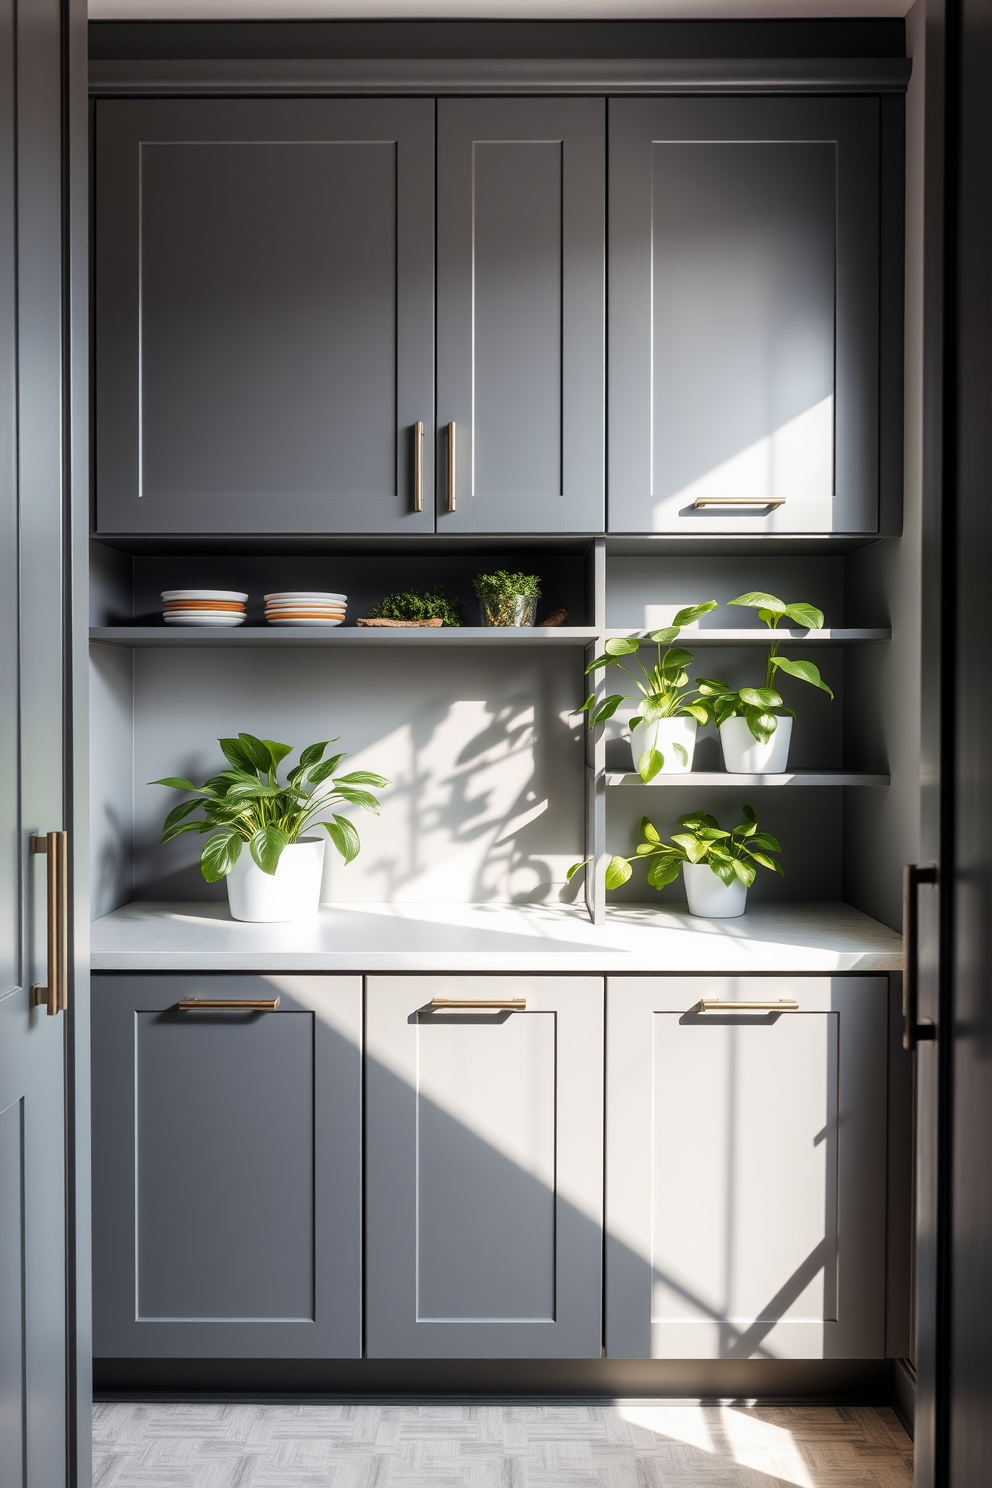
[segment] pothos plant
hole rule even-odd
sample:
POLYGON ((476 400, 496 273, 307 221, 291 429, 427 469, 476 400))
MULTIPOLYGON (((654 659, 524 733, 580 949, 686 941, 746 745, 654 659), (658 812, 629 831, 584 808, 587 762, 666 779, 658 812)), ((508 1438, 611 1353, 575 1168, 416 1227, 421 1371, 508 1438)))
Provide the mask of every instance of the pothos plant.
POLYGON ((316 824, 323 827, 346 864, 360 853, 360 837, 352 821, 330 810, 336 802, 349 803, 379 815, 379 801, 366 787, 384 788, 391 782, 377 774, 362 770, 335 776, 344 753, 323 759, 325 749, 336 739, 313 744, 301 750, 299 762, 280 784, 278 766, 294 747, 241 732, 237 737, 217 740, 230 767, 209 779, 199 788, 183 777, 167 777, 150 783, 193 793, 196 798, 177 805, 165 818, 161 841, 165 843, 186 832, 210 833, 201 853, 201 871, 206 882, 217 882, 231 871, 247 843, 253 860, 262 871, 273 876, 284 849, 316 824), (195 811, 202 810, 202 819, 188 820, 195 811))
MULTIPOLYGON (((777 730, 779 716, 794 716, 793 710, 786 707, 781 695, 772 685, 780 670, 823 691, 833 700, 834 693, 821 677, 817 667, 813 662, 781 656, 778 651, 780 640, 773 638, 766 661, 764 686, 733 689, 718 679, 699 678, 697 687, 711 707, 713 719, 717 726, 734 717, 745 717, 752 737, 765 744, 777 730)), ((765 592, 752 591, 726 603, 757 609, 759 619, 765 623, 773 635, 783 617, 808 630, 822 628, 824 617, 821 611, 806 602, 787 603, 765 592)))
POLYGON ((658 891, 676 879, 683 864, 705 864, 726 886, 737 880, 750 888, 759 866, 783 875, 781 864, 771 855, 781 852, 780 842, 773 835, 759 832, 757 817, 752 807, 743 805, 743 820, 729 831, 723 830, 713 816, 700 812, 679 817, 678 824, 685 829, 666 843, 647 817, 641 821, 642 839, 632 857, 614 856, 606 869, 606 889, 618 888, 632 876, 634 862, 651 859, 646 881, 658 891))
MULTIPOLYGON (((586 674, 616 664, 634 683, 642 697, 629 724, 632 736, 637 728, 669 717, 690 716, 705 725, 711 718, 711 706, 701 687, 687 692, 688 670, 694 656, 687 649, 672 646, 682 627, 717 608, 717 601, 710 600, 678 611, 671 626, 651 633, 648 638, 656 644, 657 653, 655 665, 649 669, 643 665, 639 654, 644 638, 637 635, 613 638, 606 642, 604 654, 594 659, 586 669, 586 674), (624 665, 622 658, 631 655, 635 657, 640 676, 624 665)), ((597 704, 594 692, 576 712, 588 712, 590 728, 611 718, 619 706, 630 700, 622 693, 611 694, 597 704)), ((653 745, 647 745, 637 758, 637 770, 644 784, 653 779, 664 766, 664 754, 653 745)), ((675 741, 671 746, 684 766, 689 761, 684 746, 675 741)))

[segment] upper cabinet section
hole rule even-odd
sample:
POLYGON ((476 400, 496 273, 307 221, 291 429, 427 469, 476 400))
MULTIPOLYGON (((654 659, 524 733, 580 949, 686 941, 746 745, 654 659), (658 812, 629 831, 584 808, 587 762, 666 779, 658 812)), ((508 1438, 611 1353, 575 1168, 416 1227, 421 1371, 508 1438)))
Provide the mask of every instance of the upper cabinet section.
POLYGON ((604 360, 605 104, 602 99, 515 99, 441 100, 438 105, 438 532, 601 532, 604 524, 605 452, 604 360))
POLYGON ((688 98, 619 99, 610 103, 609 300, 610 530, 616 532, 876 532, 879 474, 879 111, 876 99, 688 98))
POLYGON ((424 440, 422 510, 416 511, 414 430, 418 420, 433 429, 434 365, 434 100, 264 100, 109 101, 98 104, 96 123, 96 236, 97 526, 103 532, 424 532, 434 528, 432 440, 424 440))

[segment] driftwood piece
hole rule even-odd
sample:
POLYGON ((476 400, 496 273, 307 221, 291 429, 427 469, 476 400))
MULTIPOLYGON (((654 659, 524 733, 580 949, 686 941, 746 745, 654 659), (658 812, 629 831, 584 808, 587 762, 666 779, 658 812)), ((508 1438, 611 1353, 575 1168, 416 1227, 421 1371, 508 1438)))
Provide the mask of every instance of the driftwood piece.
POLYGON ((443 622, 440 617, 434 617, 422 620, 398 620, 382 618, 360 618, 356 620, 356 625, 362 627, 403 628, 422 628, 427 627, 436 628, 442 626, 443 622))
POLYGON ((566 609, 560 608, 551 612, 540 624, 543 627, 554 627, 563 626, 568 619, 569 613, 566 609))

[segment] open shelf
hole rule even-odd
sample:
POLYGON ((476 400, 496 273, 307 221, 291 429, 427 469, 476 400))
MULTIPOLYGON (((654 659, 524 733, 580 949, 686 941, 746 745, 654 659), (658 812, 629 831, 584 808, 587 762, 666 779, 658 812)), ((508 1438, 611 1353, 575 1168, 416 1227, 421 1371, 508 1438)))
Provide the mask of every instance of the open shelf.
POLYGON ((590 627, 523 627, 519 628, 479 627, 395 629, 363 628, 344 625, 336 628, 247 626, 229 629, 205 627, 170 627, 162 626, 95 627, 90 630, 90 641, 130 648, 207 646, 214 647, 275 646, 392 646, 529 645, 585 646, 598 640, 599 632, 590 627))
POLYGON ((315 921, 285 924, 244 924, 231 919, 226 903, 133 902, 93 922, 91 963, 96 971, 228 971, 451 972, 714 973, 885 972, 902 968, 902 942, 897 932, 844 903, 759 903, 735 920, 694 919, 685 907, 607 906, 604 925, 591 925, 584 909, 574 905, 391 903, 353 903, 322 907, 315 921))
POLYGON ((645 785, 636 772, 606 771, 607 786, 634 786, 644 788, 660 786, 678 788, 701 786, 744 787, 771 787, 888 786, 890 777, 886 774, 877 774, 838 770, 799 770, 772 774, 742 774, 719 771, 691 771, 681 774, 660 774, 645 785))
MULTIPOLYGON (((731 627, 721 628, 682 629, 676 644, 697 646, 703 644, 768 644, 773 641, 821 644, 860 644, 891 640, 891 628, 830 628, 807 630, 781 627, 771 632, 767 627, 754 628, 731 627)), ((625 637, 638 632, 634 630, 609 629, 604 632, 607 638, 625 637)), ((645 644, 652 644, 649 631, 641 631, 641 638, 645 644)))

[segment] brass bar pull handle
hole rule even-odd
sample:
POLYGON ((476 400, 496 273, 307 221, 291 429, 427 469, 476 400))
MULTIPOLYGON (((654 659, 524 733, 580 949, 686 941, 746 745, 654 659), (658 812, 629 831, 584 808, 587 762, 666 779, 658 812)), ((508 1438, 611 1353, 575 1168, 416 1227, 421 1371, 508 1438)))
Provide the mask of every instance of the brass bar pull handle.
POLYGON ((179 1011, 204 1010, 240 1010, 266 1012, 276 1011, 280 1005, 280 996, 269 999, 215 999, 191 997, 181 999, 178 1005, 179 1011))
POLYGON ((707 999, 701 999, 698 1005, 701 1012, 772 1012, 776 1013, 795 1012, 799 1010, 799 1003, 793 999, 747 1001, 707 999))
POLYGON ((448 443, 447 448, 447 512, 455 512, 457 507, 456 484, 456 426, 454 421, 448 423, 447 428, 448 443))
POLYGON ((424 422, 418 420, 414 426, 414 472, 413 511, 418 512, 423 512, 423 458, 424 422))
POLYGON ((522 997, 507 999, 483 999, 451 1000, 441 997, 433 997, 430 1007, 434 1010, 467 1009, 485 1009, 526 1010, 526 999, 522 997))
POLYGON ((718 507, 728 506, 735 507, 753 507, 776 508, 785 504, 787 497, 707 497, 697 497, 693 503, 693 508, 718 507))
POLYGON ((31 991, 32 1006, 45 1004, 49 1017, 66 1010, 68 1003, 68 865, 67 832, 53 831, 46 834, 31 836, 31 853, 46 855, 47 905, 47 985, 33 984, 31 991))
POLYGON ((904 954, 903 989, 903 1048, 908 1051, 914 1049, 918 1042, 933 1040, 936 1036, 935 1025, 929 1020, 921 1022, 918 1017, 919 968, 918 963, 918 889, 921 884, 937 884, 938 871, 935 865, 906 864, 904 868, 903 887, 903 932, 904 954))

